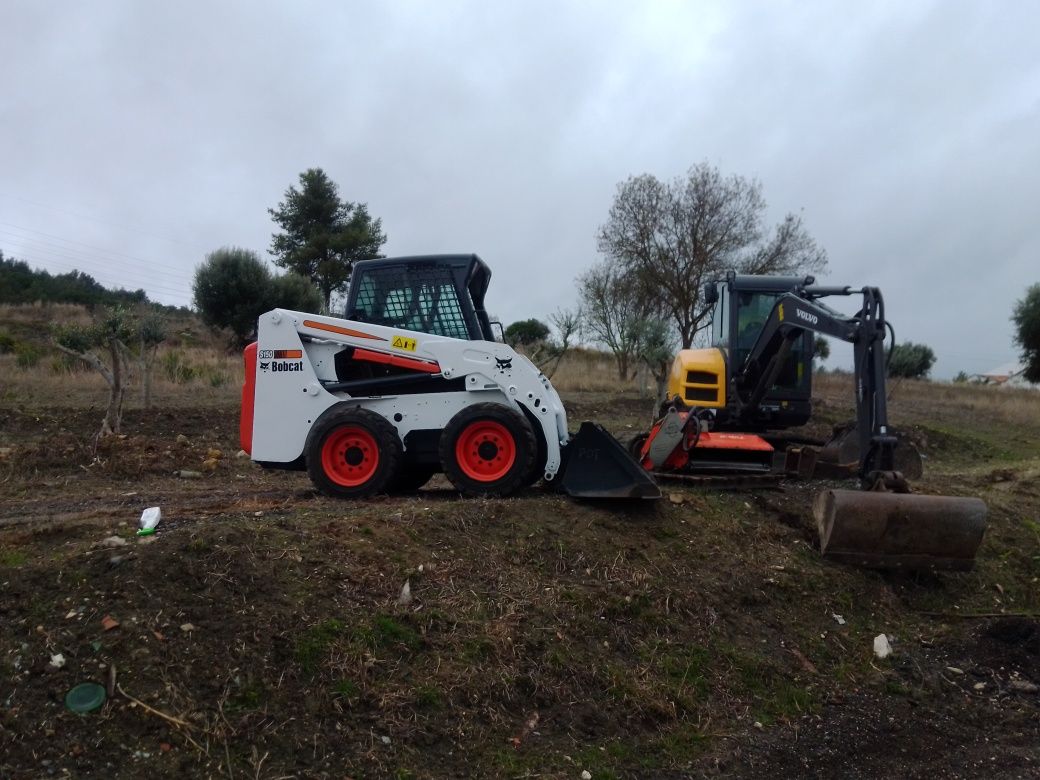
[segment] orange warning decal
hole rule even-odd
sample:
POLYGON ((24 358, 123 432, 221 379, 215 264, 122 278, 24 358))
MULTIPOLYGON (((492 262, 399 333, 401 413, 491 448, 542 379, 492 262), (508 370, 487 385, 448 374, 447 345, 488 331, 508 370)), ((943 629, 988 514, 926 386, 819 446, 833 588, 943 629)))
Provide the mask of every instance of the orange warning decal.
POLYGON ((303 325, 307 327, 348 336, 358 338, 386 341, 385 338, 355 330, 309 320, 304 320, 303 325))

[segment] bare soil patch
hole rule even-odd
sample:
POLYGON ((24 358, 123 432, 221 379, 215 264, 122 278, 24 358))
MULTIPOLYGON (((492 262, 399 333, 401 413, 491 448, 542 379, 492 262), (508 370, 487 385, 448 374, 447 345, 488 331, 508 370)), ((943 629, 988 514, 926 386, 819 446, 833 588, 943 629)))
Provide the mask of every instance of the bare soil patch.
MULTIPOLYGON (((236 456, 237 420, 231 389, 225 403, 128 412, 125 438, 93 443, 98 412, 80 407, 9 405, 0 415, 0 558, 0 777, 580 777, 812 776, 816 777, 1040 777, 1040 624, 1040 543, 1037 421, 998 405, 980 406, 987 427, 952 426, 972 415, 957 397, 928 403, 902 389, 893 412, 926 439, 926 475, 918 490, 982 496, 991 506, 991 524, 975 571, 968 574, 892 575, 840 567, 818 558, 809 510, 816 484, 785 482, 780 490, 721 492, 668 487, 669 498, 652 506, 574 502, 540 488, 504 500, 461 500, 437 477, 419 493, 348 503, 317 496, 303 474, 265 471, 236 456), (100 710, 84 716, 67 711, 63 697, 79 681, 107 683, 114 666, 116 688, 100 710), (155 541, 141 545, 133 534, 142 508, 154 505, 164 510, 155 541), (883 662, 873 657, 872 640, 889 634, 896 652, 883 662)), ((565 397, 574 427, 586 416, 623 435, 646 424, 651 406, 634 394, 578 393, 565 397)), ((826 400, 835 422, 845 414, 837 388, 826 400)))

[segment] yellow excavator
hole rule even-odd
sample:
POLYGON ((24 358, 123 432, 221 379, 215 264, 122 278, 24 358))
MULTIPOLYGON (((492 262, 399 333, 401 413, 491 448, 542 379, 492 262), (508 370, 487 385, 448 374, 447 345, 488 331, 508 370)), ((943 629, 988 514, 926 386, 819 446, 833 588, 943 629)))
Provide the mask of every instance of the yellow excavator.
POLYGON ((722 475, 843 474, 859 478, 861 490, 828 489, 817 495, 814 506, 823 555, 846 562, 870 566, 970 570, 986 526, 986 505, 978 498, 911 494, 908 479, 920 476, 921 459, 914 446, 891 430, 887 419, 885 338, 894 332, 885 319, 883 298, 879 289, 818 286, 813 277, 748 276, 732 272, 704 287, 704 299, 711 308, 711 347, 679 351, 670 372, 667 398, 652 429, 632 442, 629 452, 657 477, 716 478, 722 475), (821 448, 786 446, 782 466, 777 470, 777 432, 805 424, 811 417, 813 343, 817 333, 853 344, 856 421, 821 448), (822 298, 860 296, 863 303, 851 317, 828 307, 822 298))

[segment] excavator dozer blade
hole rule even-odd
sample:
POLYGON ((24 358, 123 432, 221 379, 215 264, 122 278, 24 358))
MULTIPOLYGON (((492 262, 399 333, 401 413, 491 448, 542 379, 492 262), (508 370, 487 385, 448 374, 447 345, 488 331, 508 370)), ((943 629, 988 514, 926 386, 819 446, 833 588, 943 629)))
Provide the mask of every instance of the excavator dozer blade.
POLYGON ((598 424, 586 420, 564 450, 563 468, 557 478, 562 491, 573 497, 588 498, 640 498, 655 499, 661 497, 661 491, 652 477, 629 453, 623 445, 598 424))
POLYGON ((969 498, 833 489, 818 494, 813 508, 819 531, 821 552, 824 557, 851 564, 877 568, 928 569, 967 571, 971 569, 986 526, 987 506, 979 498, 969 498))

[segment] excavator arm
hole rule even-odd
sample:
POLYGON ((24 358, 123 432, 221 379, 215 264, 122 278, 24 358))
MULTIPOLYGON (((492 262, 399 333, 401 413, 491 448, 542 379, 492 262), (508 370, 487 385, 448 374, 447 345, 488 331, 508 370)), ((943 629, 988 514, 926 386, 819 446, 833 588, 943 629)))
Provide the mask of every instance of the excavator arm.
POLYGON ((862 288, 809 286, 780 295, 743 365, 734 374, 733 381, 740 416, 745 417, 755 412, 779 375, 793 348, 806 331, 832 337, 853 345, 857 426, 860 438, 860 477, 866 486, 872 485, 880 474, 892 474, 894 467, 894 449, 898 440, 889 433, 887 417, 884 342, 886 328, 883 297, 877 287, 862 288), (817 299, 832 295, 850 296, 858 293, 862 295, 862 307, 851 317, 835 311, 817 299))

